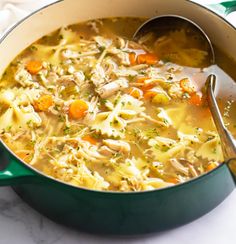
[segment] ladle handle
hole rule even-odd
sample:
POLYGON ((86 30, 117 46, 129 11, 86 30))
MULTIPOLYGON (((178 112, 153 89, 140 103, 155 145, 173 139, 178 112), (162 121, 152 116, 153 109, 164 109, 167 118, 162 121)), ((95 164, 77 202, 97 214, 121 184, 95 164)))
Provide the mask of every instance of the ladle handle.
POLYGON ((236 159, 236 145, 232 136, 225 126, 219 109, 215 98, 214 91, 216 84, 216 76, 212 74, 208 76, 206 84, 207 86, 207 95, 209 107, 215 124, 221 140, 221 144, 224 156, 226 162, 230 160, 231 159, 236 159))

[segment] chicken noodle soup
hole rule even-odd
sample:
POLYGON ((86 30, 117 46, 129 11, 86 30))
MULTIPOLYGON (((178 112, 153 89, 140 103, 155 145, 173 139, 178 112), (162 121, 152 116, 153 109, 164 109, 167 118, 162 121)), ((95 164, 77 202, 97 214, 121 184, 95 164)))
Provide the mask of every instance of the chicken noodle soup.
MULTIPOLYGON (((202 87, 207 71, 203 69, 207 52, 196 45, 189 43, 187 48, 183 50, 183 43, 188 41, 184 29, 158 38, 152 46, 148 44, 148 36, 137 43, 131 40, 131 35, 143 20, 136 18, 115 18, 89 21, 61 29, 40 39, 25 50, 9 65, 0 81, 0 130, 3 141, 24 161, 47 175, 73 185, 100 190, 125 191, 139 191, 171 186, 198 176, 217 167, 223 160, 219 137, 214 126, 202 87), (165 50, 164 55, 173 41, 181 43, 181 49, 176 45, 171 49, 167 60, 158 55, 160 50, 165 50), (176 56, 188 61, 186 66, 177 65, 176 56)), ((228 124, 234 123, 228 118, 228 124)))

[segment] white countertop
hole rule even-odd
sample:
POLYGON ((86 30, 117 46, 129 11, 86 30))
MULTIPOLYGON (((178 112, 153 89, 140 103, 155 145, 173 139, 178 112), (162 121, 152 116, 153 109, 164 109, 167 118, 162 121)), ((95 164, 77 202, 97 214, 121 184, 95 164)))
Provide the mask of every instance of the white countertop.
POLYGON ((84 244, 119 244, 173 244, 235 244, 236 242, 235 232, 236 228, 236 190, 222 203, 216 208, 206 215, 191 223, 181 227, 165 232, 148 235, 125 237, 112 237, 93 235, 66 228, 55 223, 41 215, 26 204, 15 194, 11 188, 7 187, 0 187, 0 243, 3 244, 84 244))
MULTIPOLYGON (((191 223, 173 230, 150 235, 126 237, 112 237, 92 235, 69 229, 53 222, 38 213, 32 209, 26 204, 15 194, 11 188, 7 187, 0 187, 0 244, 89 244, 108 244, 112 243, 157 244, 217 244, 236 244, 236 238, 235 234, 236 228, 236 191, 233 192, 223 203, 206 215, 191 223)), ((49 2, 53 2, 53 0, 42 0, 38 1, 26 0, 0 0, 0 30, 6 28, 2 25, 4 17, 10 20, 22 17, 29 11, 49 2), (12 14, 12 6, 21 9, 12 14), (11 6, 5 4, 10 2, 14 4, 11 6)), ((230 21, 236 23, 236 14, 229 16, 230 21)), ((215 2, 219 0, 211 0, 215 2)), ((8 22, 12 23, 13 21, 8 22)))

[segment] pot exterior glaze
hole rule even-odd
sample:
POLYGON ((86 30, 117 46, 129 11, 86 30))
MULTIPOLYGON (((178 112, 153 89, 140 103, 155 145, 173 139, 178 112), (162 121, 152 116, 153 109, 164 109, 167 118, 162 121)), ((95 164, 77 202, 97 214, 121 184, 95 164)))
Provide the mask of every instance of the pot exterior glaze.
MULTIPOLYGON (((14 189, 24 201, 43 214, 60 223, 89 232, 115 234, 140 234, 160 231, 182 225, 204 215, 219 204, 231 193, 235 186, 233 178, 226 164, 222 165, 216 169, 198 178, 177 186, 148 192, 126 193, 104 192, 83 189, 70 186, 45 176, 24 163, 10 152, 7 148, 3 147, 0 154, 2 163, 9 163, 5 169, 0 172, 0 185, 13 185, 14 189)), ((102 0, 63 0, 42 9, 20 23, 0 41, 0 53, 3 58, 0 63, 0 75, 4 70, 9 62, 23 49, 42 36, 62 26, 90 19, 103 17, 128 16, 152 17, 158 14, 178 14, 191 19, 201 26, 214 41, 216 45, 224 47, 226 52, 236 60, 236 30, 217 15, 202 7, 187 1, 165 0, 139 0, 137 5, 137 0, 102 0)))
POLYGON ((106 193, 80 189, 56 183, 52 181, 45 182, 42 184, 33 184, 17 186, 14 189, 22 199, 38 211, 55 221, 84 231, 96 233, 111 234, 141 234, 161 231, 179 226, 189 222, 205 214, 214 208, 223 201, 234 188, 234 182, 226 165, 222 165, 219 169, 212 172, 205 176, 182 185, 165 189, 155 191, 136 193, 106 193))

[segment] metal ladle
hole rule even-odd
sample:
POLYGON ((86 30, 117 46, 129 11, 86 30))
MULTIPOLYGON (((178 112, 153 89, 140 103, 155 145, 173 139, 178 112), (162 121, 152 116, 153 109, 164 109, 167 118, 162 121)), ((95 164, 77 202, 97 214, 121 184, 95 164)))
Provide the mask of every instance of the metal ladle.
MULTIPOLYGON (((140 26, 133 36, 134 41, 138 41, 142 37, 150 32, 155 33, 159 33, 160 36, 171 31, 174 31, 184 27, 185 29, 186 27, 197 33, 201 37, 208 52, 208 58, 209 64, 215 64, 215 56, 214 49, 208 36, 197 24, 190 20, 184 17, 175 15, 161 15, 148 20, 140 26)), ((221 144, 225 162, 236 161, 236 144, 232 136, 225 126, 218 106, 215 98, 214 91, 216 84, 216 75, 212 74, 208 76, 206 83, 206 93, 209 107, 216 127, 221 141, 221 144)))
POLYGON ((212 74, 208 76, 206 83, 206 92, 208 104, 214 121, 216 127, 221 141, 221 145, 225 161, 227 162, 231 161, 231 160, 235 162, 236 158, 236 144, 234 139, 230 132, 227 130, 225 126, 218 106, 215 97, 214 92, 216 85, 216 75, 212 74))

